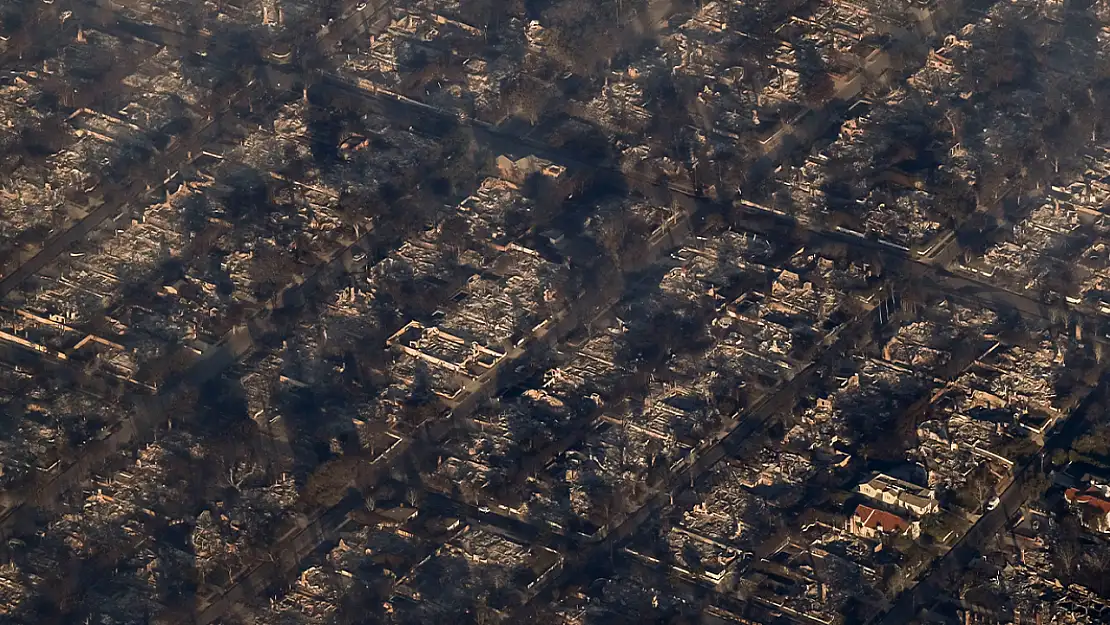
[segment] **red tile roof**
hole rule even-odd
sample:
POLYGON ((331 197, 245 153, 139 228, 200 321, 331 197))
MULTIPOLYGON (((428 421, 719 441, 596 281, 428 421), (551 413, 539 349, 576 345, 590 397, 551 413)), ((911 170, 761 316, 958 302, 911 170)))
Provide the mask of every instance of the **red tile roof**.
POLYGON ((894 514, 867 506, 860 504, 855 510, 854 515, 862 526, 878 530, 884 532, 902 532, 909 528, 909 522, 902 518, 894 514))
POLYGON ((1110 514, 1110 501, 1104 500, 1098 491, 1091 489, 1084 493, 1080 493, 1076 488, 1070 488, 1065 491, 1065 497, 1069 502, 1091 506, 1096 508, 1104 514, 1110 514))

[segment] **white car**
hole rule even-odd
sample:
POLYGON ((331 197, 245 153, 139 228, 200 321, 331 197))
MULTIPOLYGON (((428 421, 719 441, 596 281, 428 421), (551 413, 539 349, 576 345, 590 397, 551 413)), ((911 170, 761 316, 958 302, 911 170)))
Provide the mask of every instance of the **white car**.
POLYGON ((993 496, 988 502, 985 508, 989 511, 993 510, 1000 504, 1000 500, 997 496, 993 496))

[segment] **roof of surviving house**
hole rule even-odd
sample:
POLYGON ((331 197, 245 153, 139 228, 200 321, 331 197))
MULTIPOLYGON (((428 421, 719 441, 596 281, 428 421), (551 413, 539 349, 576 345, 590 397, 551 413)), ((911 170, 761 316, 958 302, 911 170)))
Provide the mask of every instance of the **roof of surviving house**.
POLYGON ((1110 501, 1106 500, 1097 490, 1089 489, 1085 492, 1081 492, 1075 488, 1070 488, 1065 491, 1065 497, 1069 502, 1087 505, 1096 508, 1105 514, 1110 514, 1110 501))
POLYGON ((924 505, 933 500, 932 494, 928 489, 882 473, 877 473, 866 483, 869 487, 878 491, 889 492, 907 502, 916 505, 924 505))
POLYGON ((860 504, 856 509, 853 516, 858 519, 862 526, 885 532, 905 531, 909 526, 909 522, 895 514, 860 504))

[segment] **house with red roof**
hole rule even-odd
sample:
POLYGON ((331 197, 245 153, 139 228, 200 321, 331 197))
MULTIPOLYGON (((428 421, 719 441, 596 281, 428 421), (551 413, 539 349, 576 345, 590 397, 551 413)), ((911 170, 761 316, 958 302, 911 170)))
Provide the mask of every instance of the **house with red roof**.
POLYGON ((1068 502, 1078 513, 1083 524, 1091 530, 1110 534, 1110 501, 1101 489, 1095 487, 1091 487, 1084 491, 1069 487, 1065 492, 1065 498, 1068 502))
POLYGON ((915 539, 920 535, 920 524, 889 512, 861 504, 855 510, 849 520, 848 529, 856 535, 867 538, 879 538, 892 535, 906 535, 915 539))

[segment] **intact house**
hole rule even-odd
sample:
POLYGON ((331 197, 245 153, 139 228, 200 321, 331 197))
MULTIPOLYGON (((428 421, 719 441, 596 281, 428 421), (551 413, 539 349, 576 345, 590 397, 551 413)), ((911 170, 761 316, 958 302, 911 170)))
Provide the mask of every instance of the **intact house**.
POLYGON ((931 490, 878 472, 868 481, 858 485, 857 491, 865 496, 889 505, 906 510, 919 517, 939 511, 939 504, 931 490))
POLYGON ((852 533, 862 537, 874 539, 892 535, 906 535, 915 540, 920 534, 920 523, 916 521, 910 521, 895 514, 860 504, 849 519, 848 528, 852 533))
POLYGON ((1106 490, 1093 486, 1083 491, 1073 488, 1068 488, 1065 492, 1065 498, 1072 507, 1078 512, 1083 524, 1091 530, 1110 534, 1110 500, 1107 496, 1106 490))

